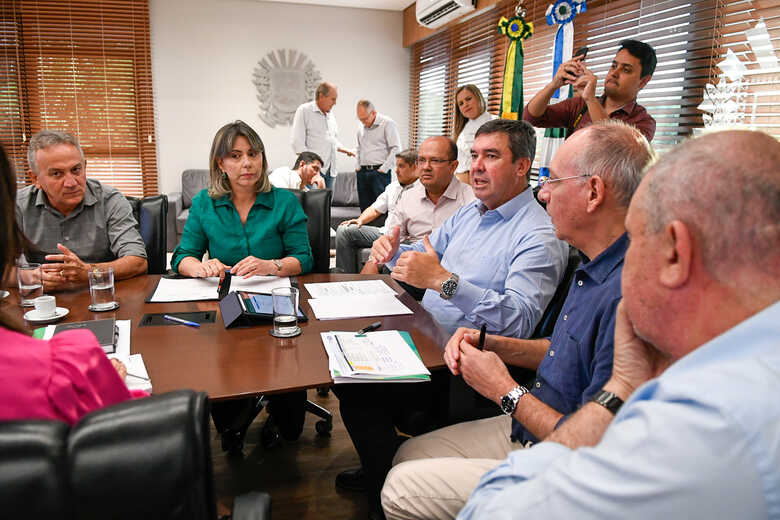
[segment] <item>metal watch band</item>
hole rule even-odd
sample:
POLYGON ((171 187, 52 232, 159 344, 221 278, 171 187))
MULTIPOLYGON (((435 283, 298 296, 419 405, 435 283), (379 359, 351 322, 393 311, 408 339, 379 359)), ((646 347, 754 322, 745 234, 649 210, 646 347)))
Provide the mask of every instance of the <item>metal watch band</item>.
POLYGON ((530 391, 526 387, 519 385, 510 391, 501 398, 500 406, 503 412, 507 415, 512 415, 514 412, 521 397, 530 391))
POLYGON ((455 293, 457 289, 459 280, 459 276, 455 273, 451 273, 450 277, 441 284, 441 290, 439 294, 441 298, 449 300, 455 293))
POLYGON ((590 400, 604 407, 614 415, 620 408, 623 405, 624 401, 612 392, 601 390, 590 400))
POLYGON ((277 259, 273 259, 272 261, 276 267, 277 269, 277 271, 281 271, 283 267, 283 265, 281 261, 277 259))

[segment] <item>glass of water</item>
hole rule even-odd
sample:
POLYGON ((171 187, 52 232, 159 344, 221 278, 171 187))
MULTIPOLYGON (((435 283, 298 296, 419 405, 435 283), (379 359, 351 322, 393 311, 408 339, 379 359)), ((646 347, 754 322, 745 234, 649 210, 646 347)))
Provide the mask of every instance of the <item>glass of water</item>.
POLYGON ((273 315, 273 328, 270 333, 276 337, 289 337, 296 336, 301 333, 301 329, 297 324, 297 313, 299 298, 299 292, 297 288, 293 287, 274 288, 272 291, 273 315))
POLYGON ((89 306, 89 310, 96 312, 106 311, 116 309, 120 305, 115 301, 114 274, 113 268, 109 267, 107 268, 98 268, 88 272, 88 277, 91 299, 91 303, 89 306))
POLYGON ((17 266, 17 276, 21 307, 30 307, 34 306, 34 300, 38 297, 43 295, 42 278, 41 265, 38 263, 22 263, 17 266))

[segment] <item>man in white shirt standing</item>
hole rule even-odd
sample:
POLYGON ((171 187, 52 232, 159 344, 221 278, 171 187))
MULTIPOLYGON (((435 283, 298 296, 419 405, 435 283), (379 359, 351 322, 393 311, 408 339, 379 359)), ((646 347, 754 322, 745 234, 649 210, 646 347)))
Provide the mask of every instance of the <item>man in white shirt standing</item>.
POLYGON ((391 170, 394 165, 395 158, 401 149, 400 136, 395 121, 382 114, 378 114, 373 104, 367 100, 360 100, 357 105, 357 116, 362 125, 357 132, 357 185, 360 209, 364 211, 374 202, 391 182, 391 170))
POLYGON ((308 190, 310 186, 321 189, 326 188, 324 180, 320 174, 322 166, 322 160, 315 152, 302 152, 298 157, 292 169, 287 167, 281 167, 274 169, 269 176, 269 180, 273 186, 279 188, 308 190))
POLYGON ((321 82, 315 92, 315 100, 301 105, 297 108, 294 117, 292 131, 292 149, 297 155, 307 150, 316 153, 323 160, 321 174, 328 189, 332 186, 333 177, 337 174, 336 163, 336 152, 341 152, 354 157, 354 153, 344 148, 338 139, 338 128, 336 120, 331 111, 337 100, 338 94, 337 87, 331 83, 321 82))
POLYGON ((365 226, 385 214, 390 218, 403 193, 407 191, 418 178, 417 161, 417 153, 413 150, 409 149, 396 154, 396 167, 397 181, 391 182, 369 207, 364 210, 358 218, 344 221, 338 227, 336 237, 336 267, 347 273, 356 273, 358 265, 357 254, 358 249, 371 247, 374 241, 385 232, 387 227, 365 226))

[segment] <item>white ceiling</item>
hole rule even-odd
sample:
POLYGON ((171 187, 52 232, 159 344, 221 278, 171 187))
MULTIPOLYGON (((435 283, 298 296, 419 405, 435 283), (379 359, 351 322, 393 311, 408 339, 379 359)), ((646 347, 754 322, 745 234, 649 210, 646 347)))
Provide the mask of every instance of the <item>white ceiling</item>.
POLYGON ((339 7, 347 7, 373 9, 377 9, 401 11, 410 5, 414 3, 414 0, 258 0, 260 1, 305 4, 339 7))

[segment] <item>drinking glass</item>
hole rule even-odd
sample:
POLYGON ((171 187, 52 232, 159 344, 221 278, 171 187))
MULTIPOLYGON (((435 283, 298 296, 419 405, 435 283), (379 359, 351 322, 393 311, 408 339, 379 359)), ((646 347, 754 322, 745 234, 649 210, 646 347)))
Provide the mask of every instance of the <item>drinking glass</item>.
POLYGON ((115 301, 114 274, 113 268, 100 268, 89 271, 88 276, 91 300, 91 304, 89 306, 89 310, 97 312, 112 310, 117 308, 119 304, 115 301))
POLYGON ((26 307, 30 307, 34 306, 34 300, 43 294, 41 265, 38 263, 22 263, 17 266, 17 272, 18 286, 21 306, 26 307))
POLYGON ((273 319, 273 328, 270 334, 276 337, 289 337, 296 336, 301 333, 301 329, 297 324, 297 313, 299 297, 299 291, 294 286, 272 289, 273 319))

